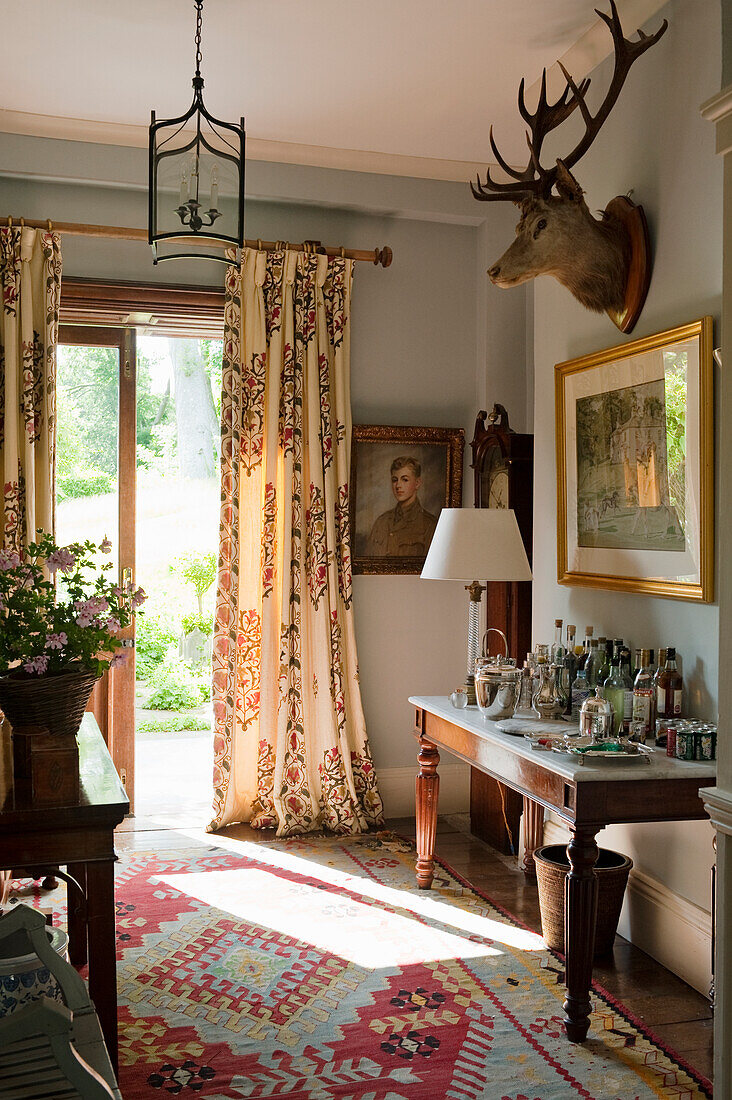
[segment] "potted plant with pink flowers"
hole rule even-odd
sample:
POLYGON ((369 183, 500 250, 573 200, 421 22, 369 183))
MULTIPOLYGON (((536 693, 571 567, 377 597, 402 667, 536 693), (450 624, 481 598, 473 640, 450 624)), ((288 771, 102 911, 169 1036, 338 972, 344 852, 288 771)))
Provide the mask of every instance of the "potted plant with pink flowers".
POLYGON ((99 563, 96 555, 109 555, 112 543, 106 538, 98 545, 88 541, 58 547, 51 535, 41 534, 37 542, 29 544, 22 558, 16 552, 0 550, 0 708, 12 725, 41 725, 53 733, 76 734, 93 686, 102 673, 125 660, 121 634, 146 598, 142 589, 133 585, 119 586, 109 574, 114 564, 109 560, 99 563))

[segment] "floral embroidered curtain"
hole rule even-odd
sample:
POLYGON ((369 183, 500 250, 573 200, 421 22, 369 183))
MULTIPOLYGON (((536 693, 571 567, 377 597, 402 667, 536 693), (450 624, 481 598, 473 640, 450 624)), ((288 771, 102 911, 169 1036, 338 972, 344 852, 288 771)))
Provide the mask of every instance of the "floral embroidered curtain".
POLYGON ((222 497, 213 679, 215 741, 213 829, 241 820, 260 828, 276 827, 279 836, 324 829, 355 834, 382 822, 382 810, 361 707, 353 619, 348 497, 351 425, 349 379, 351 260, 285 250, 270 252, 246 249, 240 267, 227 269, 222 404, 222 497))
POLYGON ((53 534, 54 522, 55 427, 55 393, 56 353, 62 262, 58 234, 26 227, 2 227, 0 231, 0 292, 2 299, 0 310, 0 459, 2 463, 4 491, 3 548, 19 552, 34 539, 38 528, 53 534))

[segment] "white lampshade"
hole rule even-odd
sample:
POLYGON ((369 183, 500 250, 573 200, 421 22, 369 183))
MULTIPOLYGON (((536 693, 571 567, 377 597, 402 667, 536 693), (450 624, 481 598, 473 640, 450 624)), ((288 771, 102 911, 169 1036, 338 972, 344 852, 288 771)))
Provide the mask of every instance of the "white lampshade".
POLYGON ((462 580, 469 583, 475 581, 530 581, 532 575, 514 512, 508 509, 442 508, 421 575, 422 579, 447 579, 462 580))

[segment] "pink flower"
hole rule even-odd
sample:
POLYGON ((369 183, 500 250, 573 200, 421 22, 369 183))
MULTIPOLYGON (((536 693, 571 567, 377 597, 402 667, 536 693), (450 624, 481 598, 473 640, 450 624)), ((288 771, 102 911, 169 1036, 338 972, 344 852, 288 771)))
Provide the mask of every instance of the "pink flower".
POLYGON ((141 587, 131 594, 131 607, 136 608, 146 601, 147 597, 143 589, 141 587))
POLYGON ((76 564, 76 559, 74 554, 69 550, 65 548, 59 548, 50 554, 46 561, 46 567, 51 574, 59 569, 64 573, 68 573, 72 571, 76 564))
POLYGON ((102 553, 107 554, 111 552, 112 546, 112 542, 106 535, 103 540, 99 545, 99 549, 102 553))
POLYGON ((114 586, 112 589, 113 596, 120 597, 124 595, 124 589, 119 586, 114 586))
POLYGON ((46 671, 49 661, 49 657, 46 655, 40 655, 40 656, 33 658, 24 664, 24 669, 29 673, 36 673, 40 674, 46 671))
POLYGON ((65 632, 58 632, 60 633, 46 635, 45 648, 52 649, 62 649, 67 644, 68 640, 67 636, 65 632))
POLYGON ((15 552, 9 552, 4 550, 0 550, 0 570, 8 570, 18 567, 20 563, 19 555, 15 552))
POLYGON ((111 633, 116 633, 121 629, 121 624, 114 617, 109 617, 102 625, 111 633))
POLYGON ((125 663, 127 657, 126 653, 120 653, 113 656, 110 662, 110 669, 116 668, 125 663))
POLYGON ((89 599, 85 601, 78 601, 74 604, 74 608, 78 613, 76 618, 76 622, 80 627, 85 628, 93 624, 97 611, 95 599, 89 599))

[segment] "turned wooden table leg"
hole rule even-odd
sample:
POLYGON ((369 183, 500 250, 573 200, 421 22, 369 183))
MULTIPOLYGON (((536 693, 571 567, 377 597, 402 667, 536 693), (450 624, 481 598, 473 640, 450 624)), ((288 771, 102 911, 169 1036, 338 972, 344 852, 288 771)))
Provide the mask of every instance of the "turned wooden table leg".
POLYGON ((536 873, 533 852, 543 844, 544 810, 543 806, 524 795, 523 804, 523 834, 524 844, 523 871, 527 876, 535 877, 536 873))
POLYGON ((418 887, 422 889, 430 889, 434 876, 434 850, 436 833, 439 780, 437 769, 440 758, 437 748, 424 738, 420 738, 418 758, 420 771, 416 779, 416 837, 418 857, 416 863, 416 879, 418 887))
POLYGON ((563 1005, 565 1012, 564 1026, 568 1039, 573 1042, 583 1042, 588 1034, 591 1005, 589 994, 592 972, 598 888, 594 867, 598 856, 598 849, 595 839, 597 827, 574 826, 567 850, 570 869, 565 882, 565 942, 567 995, 563 1005))

